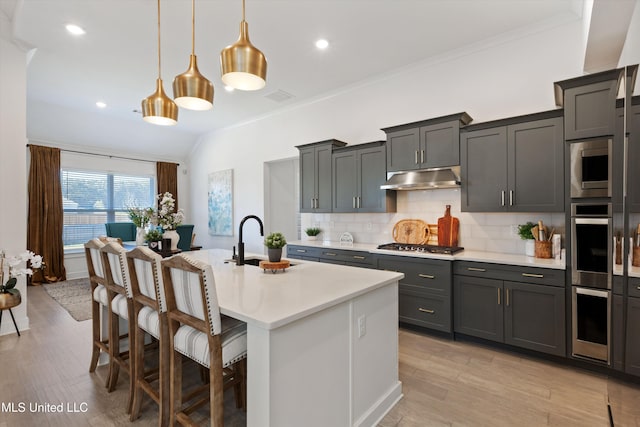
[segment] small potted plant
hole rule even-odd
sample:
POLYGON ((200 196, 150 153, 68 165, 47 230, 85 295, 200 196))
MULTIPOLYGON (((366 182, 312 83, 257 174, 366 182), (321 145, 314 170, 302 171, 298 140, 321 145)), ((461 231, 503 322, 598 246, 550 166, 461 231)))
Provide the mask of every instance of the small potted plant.
POLYGON ((268 250, 268 257, 270 262, 280 262, 282 254, 282 249, 287 243, 285 238, 283 234, 279 232, 275 232, 268 235, 265 239, 264 243, 268 250))
POLYGON ((145 239, 148 243, 149 248, 155 251, 160 251, 160 243, 163 238, 163 232, 162 228, 152 227, 147 232, 145 235, 145 239))
POLYGON ((321 233, 321 229, 316 227, 311 227, 304 230, 307 236, 307 240, 308 240, 312 241, 317 240, 317 236, 321 233))
POLYGON ((518 225, 518 234, 521 238, 521 239, 525 240, 525 255, 533 257, 535 254, 535 242, 532 230, 535 225, 533 222, 528 222, 525 224, 518 225))

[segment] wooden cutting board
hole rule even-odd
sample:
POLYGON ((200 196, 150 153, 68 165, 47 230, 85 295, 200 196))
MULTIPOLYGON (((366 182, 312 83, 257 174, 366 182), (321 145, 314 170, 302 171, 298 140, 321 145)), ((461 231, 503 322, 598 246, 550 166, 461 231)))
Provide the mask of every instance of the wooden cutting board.
POLYGON ((429 229, 428 224, 421 220, 417 219, 404 219, 406 220, 401 220, 396 223, 393 229, 393 240, 398 243, 415 244, 426 244, 429 238, 429 229))
POLYGON ((450 211, 451 205, 446 205, 445 215, 438 219, 438 245, 443 246, 457 246, 458 244, 459 221, 458 218, 452 217, 450 211))

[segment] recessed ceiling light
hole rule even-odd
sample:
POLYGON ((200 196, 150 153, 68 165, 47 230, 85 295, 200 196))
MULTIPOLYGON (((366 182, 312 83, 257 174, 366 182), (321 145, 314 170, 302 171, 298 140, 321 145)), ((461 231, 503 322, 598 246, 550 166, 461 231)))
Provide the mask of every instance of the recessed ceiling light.
POLYGON ((98 101, 97 103, 96 101, 96 106, 101 109, 106 108, 107 104, 106 103, 102 101, 98 101))
POLYGON ((318 49, 325 49, 329 46, 329 42, 325 39, 320 39, 316 41, 315 44, 318 49))
POLYGON ((68 32, 74 35, 83 35, 86 33, 84 29, 74 24, 67 24, 66 27, 65 27, 68 32))
POLYGON ((228 85, 224 85, 226 86, 224 87, 227 92, 233 92, 234 90, 234 88, 228 85))

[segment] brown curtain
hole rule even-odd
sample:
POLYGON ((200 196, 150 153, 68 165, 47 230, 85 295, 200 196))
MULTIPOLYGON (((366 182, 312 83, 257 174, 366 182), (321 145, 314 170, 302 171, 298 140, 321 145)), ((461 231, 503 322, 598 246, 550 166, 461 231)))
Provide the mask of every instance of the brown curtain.
POLYGON ((63 211, 62 194, 60 178, 60 149, 56 148, 30 145, 30 169, 28 183, 28 217, 27 248, 37 254, 42 255, 46 266, 44 272, 40 271, 35 272, 32 278, 32 283, 53 282, 66 280, 66 274, 64 264, 63 231, 63 211))
POLYGON ((162 194, 169 191, 173 196, 175 200, 175 208, 178 209, 178 199, 177 176, 177 169, 179 165, 175 163, 161 162, 157 162, 157 168, 156 172, 157 180, 157 193, 162 194))

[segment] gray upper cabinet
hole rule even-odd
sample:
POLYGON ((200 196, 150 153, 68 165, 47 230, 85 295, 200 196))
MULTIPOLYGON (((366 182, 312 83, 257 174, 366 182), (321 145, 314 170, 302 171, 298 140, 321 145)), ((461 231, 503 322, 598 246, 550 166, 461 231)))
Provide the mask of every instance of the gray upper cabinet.
POLYGON ((375 142, 336 149, 332 156, 333 165, 332 212, 396 212, 396 193, 392 191, 381 190, 380 186, 386 182, 386 154, 384 141, 375 142))
POLYGON ((332 187, 332 153, 334 148, 341 147, 347 144, 337 140, 328 140, 321 142, 299 146, 300 156, 300 212, 305 213, 316 213, 331 212, 331 207, 332 199, 331 195, 332 187))
POLYGON ((629 212, 636 213, 640 213, 640 168, 637 166, 640 165, 640 97, 634 97, 632 105, 630 109, 630 134, 628 148, 628 190, 629 212))
POLYGON ((564 157, 561 110, 550 112, 470 126, 467 131, 461 134, 461 144, 462 211, 493 212, 564 212, 564 157))
POLYGON ((555 83, 556 102, 557 106, 564 106, 564 132, 565 140, 573 140, 612 135, 615 131, 616 99, 620 80, 624 73, 624 68, 622 68, 580 77, 555 83))
POLYGON ((471 122, 471 117, 465 113, 451 115, 382 129, 387 135, 387 172, 407 171, 432 168, 455 166, 460 165, 459 144, 459 128, 471 122))

